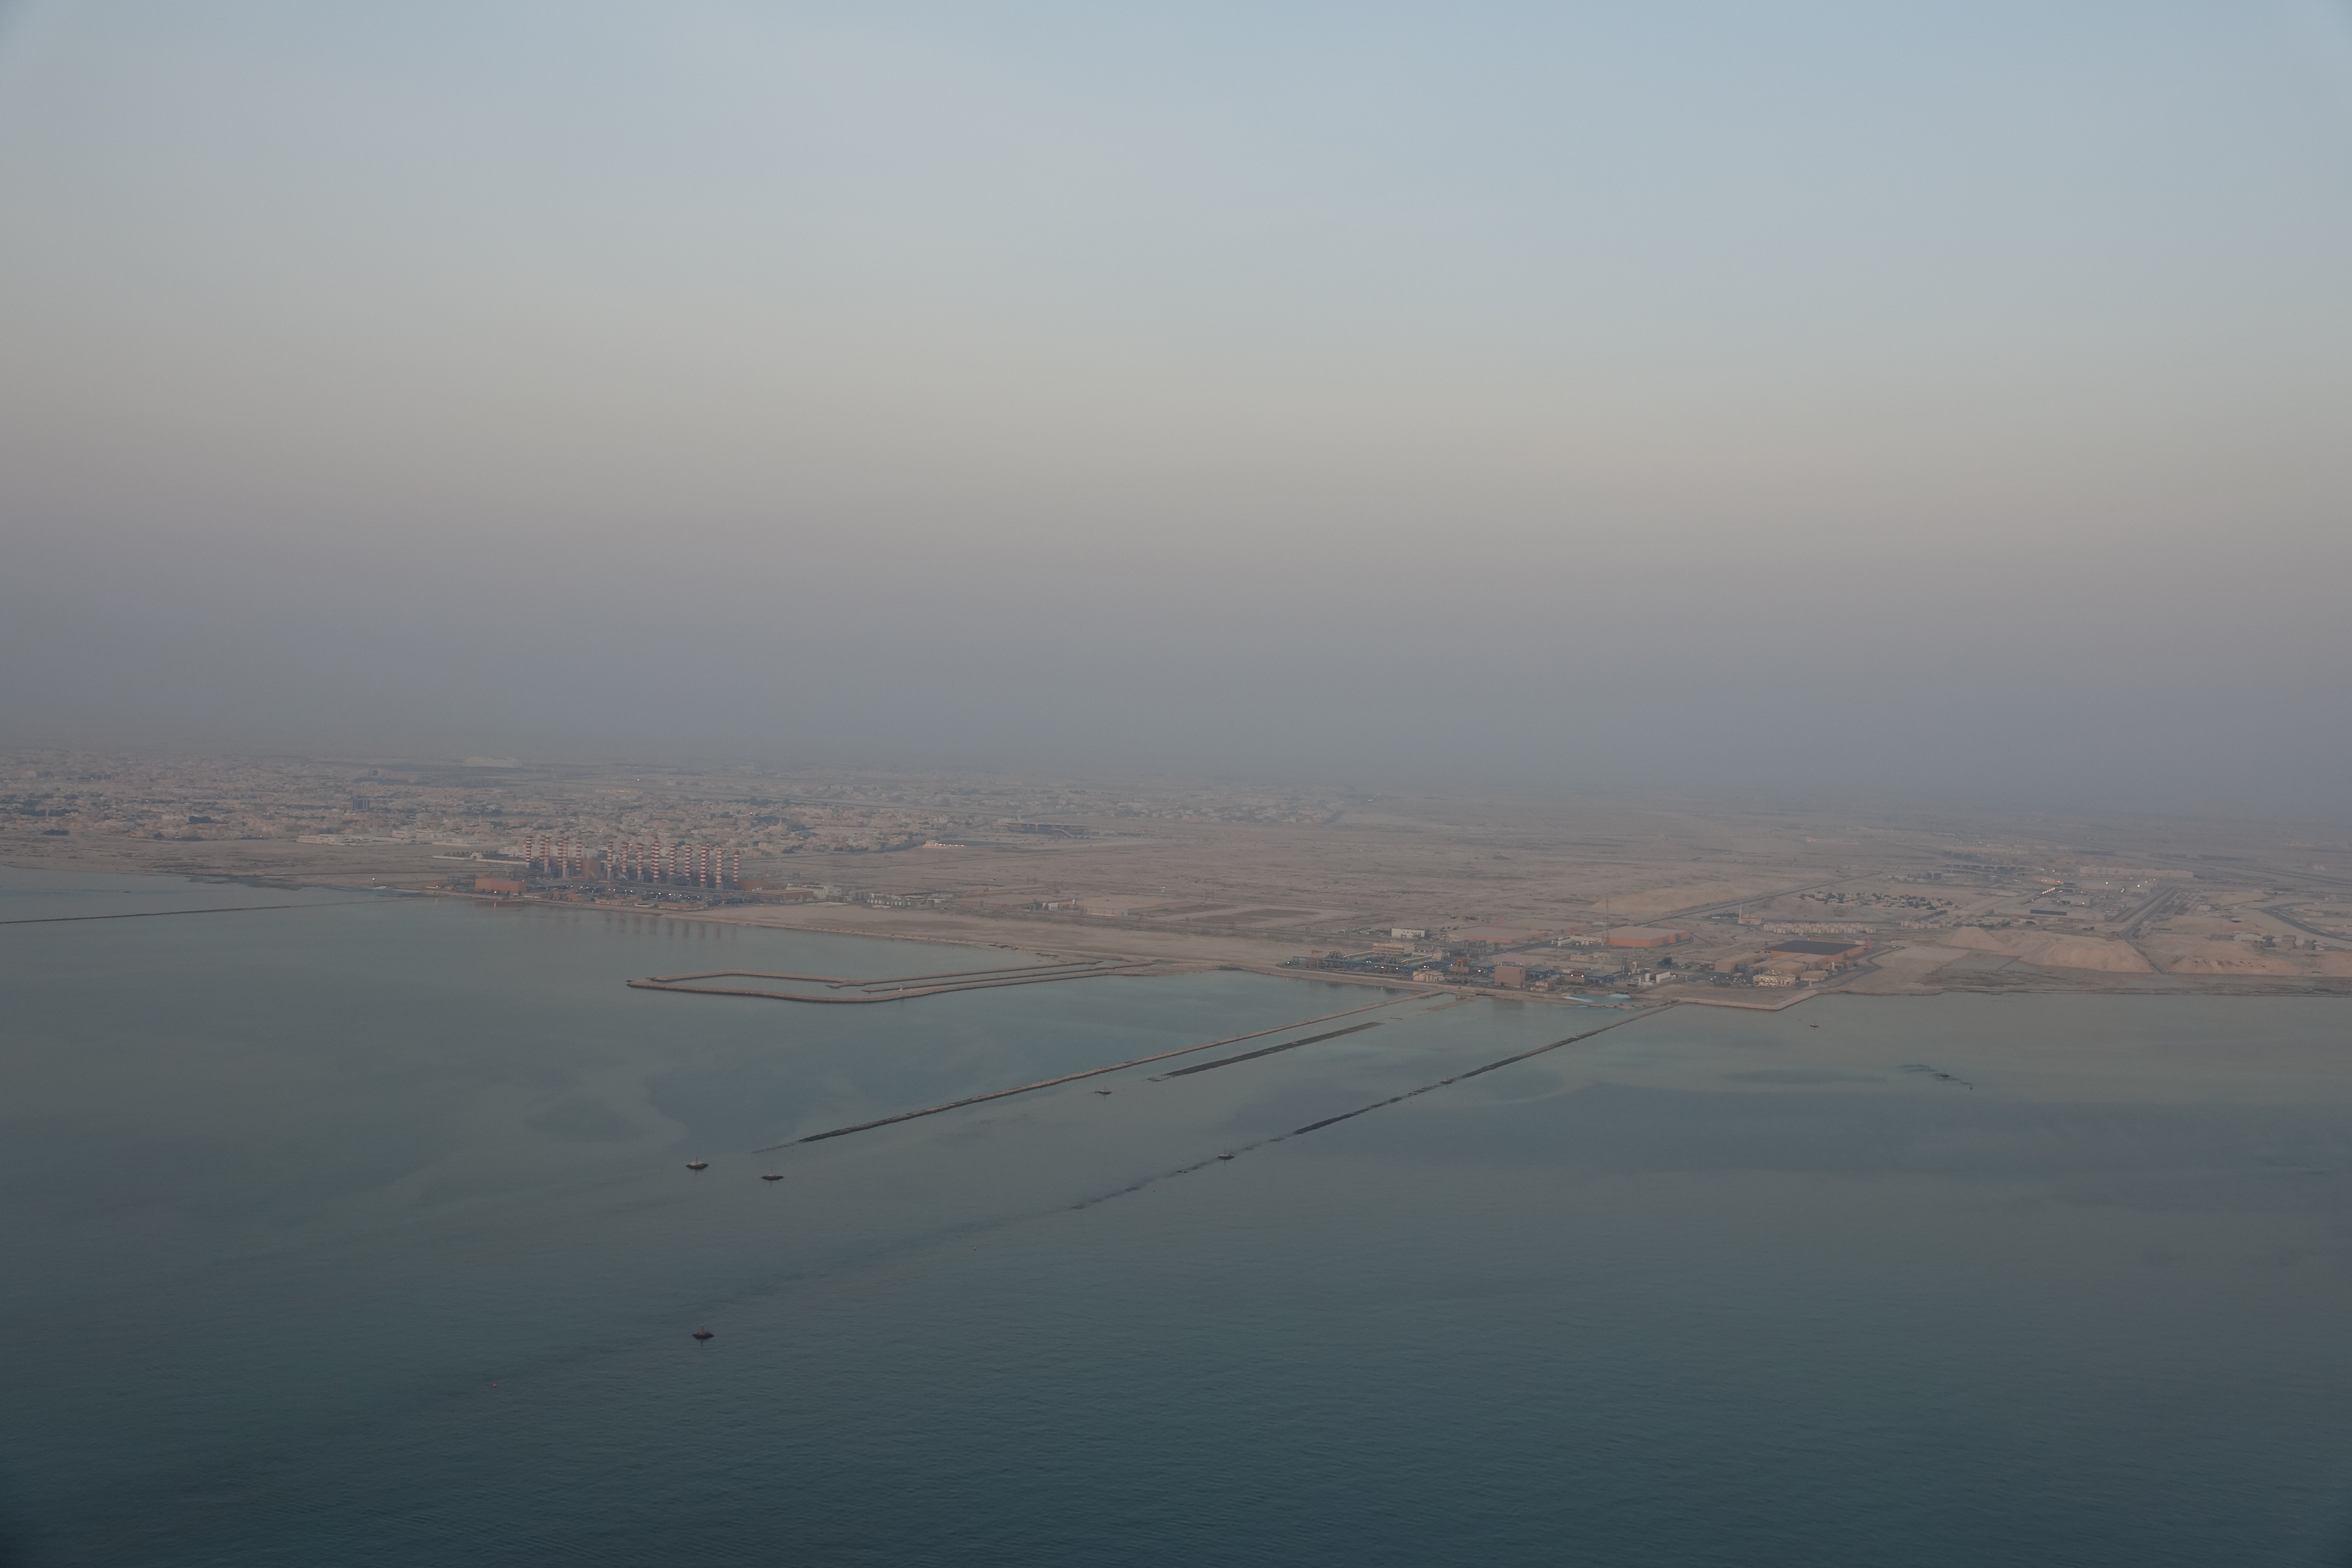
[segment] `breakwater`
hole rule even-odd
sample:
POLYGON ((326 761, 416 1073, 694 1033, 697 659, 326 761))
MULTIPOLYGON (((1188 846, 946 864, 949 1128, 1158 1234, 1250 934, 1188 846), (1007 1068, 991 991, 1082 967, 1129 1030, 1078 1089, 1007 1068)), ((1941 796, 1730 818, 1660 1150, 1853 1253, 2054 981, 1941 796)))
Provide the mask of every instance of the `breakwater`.
POLYGON ((822 1131, 748 1151, 752 1153, 768 1152, 797 1143, 816 1142, 1106 1074, 1118 1072, 1151 1063, 1393 1005, 1419 998, 1415 994, 1290 1023, 1077 1071, 998 1090, 991 1091, 822 1131))
POLYGON ((629 980, 630 988, 704 995, 733 996, 822 1005, 861 1005, 906 1000, 970 991, 1150 972, 1160 967, 1157 961, 1101 959, 1022 965, 865 980, 835 976, 730 969, 629 980), (817 991, 715 985, 699 983, 725 979, 762 979, 823 988, 817 991))

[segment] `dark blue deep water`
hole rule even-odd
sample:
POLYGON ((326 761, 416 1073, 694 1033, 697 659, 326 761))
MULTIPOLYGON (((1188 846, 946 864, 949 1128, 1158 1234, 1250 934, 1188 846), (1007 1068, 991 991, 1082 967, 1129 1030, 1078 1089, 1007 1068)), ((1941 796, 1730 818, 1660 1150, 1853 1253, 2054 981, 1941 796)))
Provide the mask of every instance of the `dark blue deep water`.
POLYGON ((0 1559, 30 1564, 1237 1563, 1952 1564, 2344 1564, 2352 1533, 2352 1003, 2044 995, 1820 1000, 1769 1016, 1681 1006, 1505 1069, 1381 1103, 1619 1014, 1394 999, 1370 1030, 1180 1079, 1142 1068, 827 1142, 751 1152, 834 1125, 1383 1000, 1367 990, 1229 973, 1047 985, 845 1009, 631 992, 632 975, 728 966, 876 975, 972 966, 1006 954, 580 912, 0 870, 0 918, 295 900, 309 908, 0 928, 0 1559))

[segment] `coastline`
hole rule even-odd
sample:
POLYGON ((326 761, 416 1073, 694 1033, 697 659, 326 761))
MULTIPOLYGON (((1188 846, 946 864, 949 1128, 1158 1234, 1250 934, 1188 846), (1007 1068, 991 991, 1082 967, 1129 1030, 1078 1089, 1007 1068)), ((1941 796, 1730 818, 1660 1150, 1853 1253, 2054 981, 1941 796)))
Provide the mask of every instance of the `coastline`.
MULTIPOLYGON (((153 855, 135 840, 101 858, 0 847, 0 867, 52 874, 149 877, 268 889, 447 898, 940 944, 1059 958, 1107 959, 1155 965, 1161 973, 1225 968, 1284 978, 1313 977, 1326 982, 1582 1007, 1609 1005, 1577 996, 1492 986, 1417 986, 1395 978, 1286 968, 1308 945, 1297 937, 1164 929, 1142 920, 1077 921, 1002 910, 882 908, 840 901, 733 904, 675 910, 632 902, 493 896, 418 884, 427 870, 405 846, 372 846, 321 854, 317 847, 274 841, 239 842, 236 855, 195 865, 178 845, 153 855)), ((2352 974, 2168 973, 2150 963, 2145 969, 2074 969, 2033 963, 2024 952, 1974 933, 1966 946, 1941 931, 1891 941, 1828 982, 1790 987, 1785 996, 1686 981, 1644 992, 1618 1005, 1638 1010, 1676 1003, 1760 1013, 1780 1012, 1820 994, 1895 995, 2038 993, 2189 996, 2352 996, 2352 974)), ((1692 920, 1707 911, 1698 907, 1648 916, 1653 920, 1692 920)))

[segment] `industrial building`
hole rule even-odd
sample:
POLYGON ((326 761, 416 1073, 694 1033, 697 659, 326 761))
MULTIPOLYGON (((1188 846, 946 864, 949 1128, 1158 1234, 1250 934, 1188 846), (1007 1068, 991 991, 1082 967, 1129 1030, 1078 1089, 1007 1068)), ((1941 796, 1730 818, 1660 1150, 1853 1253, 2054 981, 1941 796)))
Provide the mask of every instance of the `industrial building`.
POLYGON ((1853 961, 1869 951, 1868 940, 1820 940, 1800 939, 1776 943, 1767 950, 1768 954, 1820 961, 1820 966, 1853 961))

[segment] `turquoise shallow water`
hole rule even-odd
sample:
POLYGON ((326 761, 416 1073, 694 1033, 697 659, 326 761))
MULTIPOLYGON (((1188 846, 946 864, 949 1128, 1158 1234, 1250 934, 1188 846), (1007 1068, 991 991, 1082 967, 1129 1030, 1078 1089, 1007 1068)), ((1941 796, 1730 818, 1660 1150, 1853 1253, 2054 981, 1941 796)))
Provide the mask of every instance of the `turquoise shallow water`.
MULTIPOLYGON (((2341 1002, 2027 996, 1821 1000, 1773 1016, 1680 1008, 1497 1071, 1383 1102, 1609 1018, 1579 1009, 1395 1001, 1372 1029, 1181 1079, 1145 1068, 771 1154, 747 1151, 845 1122, 1381 1000, 1361 989, 1229 973, 1075 983, 841 1009, 629 992, 629 976, 728 965, 877 975, 971 966, 974 950, 328 892, 303 910, 0 927, 1 1527, 34 1563, 2305 1563, 2352 1562, 2352 1013, 2341 1002)), ((290 900, 272 890, 0 870, 0 917, 290 900)))

